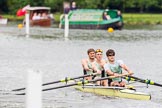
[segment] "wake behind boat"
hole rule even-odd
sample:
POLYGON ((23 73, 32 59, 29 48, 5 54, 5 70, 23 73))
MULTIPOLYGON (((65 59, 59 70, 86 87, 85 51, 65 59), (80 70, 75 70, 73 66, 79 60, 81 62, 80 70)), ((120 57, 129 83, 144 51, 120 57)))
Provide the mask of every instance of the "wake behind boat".
POLYGON ((87 84, 89 85, 83 85, 85 86, 79 85, 74 86, 75 89, 85 92, 93 93, 99 95, 107 96, 116 97, 125 98, 139 100, 149 100, 151 99, 151 95, 148 93, 141 92, 137 92, 135 89, 131 89, 123 87, 110 87, 100 86, 96 86, 92 84, 87 84))

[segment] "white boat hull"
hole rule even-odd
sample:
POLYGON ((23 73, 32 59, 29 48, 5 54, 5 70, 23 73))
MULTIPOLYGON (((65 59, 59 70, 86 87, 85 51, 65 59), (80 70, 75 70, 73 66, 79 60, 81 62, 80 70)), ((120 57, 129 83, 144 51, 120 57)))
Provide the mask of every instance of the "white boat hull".
POLYGON ((5 25, 7 24, 8 20, 9 19, 0 19, 0 24, 5 25))

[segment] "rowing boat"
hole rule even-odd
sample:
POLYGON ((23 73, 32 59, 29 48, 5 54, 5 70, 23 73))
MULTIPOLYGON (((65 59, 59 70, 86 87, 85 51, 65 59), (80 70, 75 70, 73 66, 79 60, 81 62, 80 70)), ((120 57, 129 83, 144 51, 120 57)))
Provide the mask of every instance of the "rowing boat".
POLYGON ((82 85, 78 85, 74 86, 75 89, 85 92, 94 93, 99 95, 108 96, 116 97, 125 98, 139 100, 149 100, 151 99, 151 95, 148 93, 138 92, 134 89, 130 89, 123 87, 110 87, 100 86, 88 85, 80 86, 82 85))

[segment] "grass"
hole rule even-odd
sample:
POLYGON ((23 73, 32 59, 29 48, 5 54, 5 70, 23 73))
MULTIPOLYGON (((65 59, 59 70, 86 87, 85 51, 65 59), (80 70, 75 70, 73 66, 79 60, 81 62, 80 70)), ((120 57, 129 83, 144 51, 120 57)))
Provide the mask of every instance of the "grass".
POLYGON ((133 13, 129 14, 131 13, 127 14, 129 13, 124 13, 123 16, 123 20, 125 24, 130 25, 141 25, 145 24, 146 25, 151 25, 162 24, 162 14, 145 14, 147 13, 141 14, 135 14, 133 13))
POLYGON ((24 19, 24 16, 20 17, 18 17, 15 15, 5 15, 7 14, 3 15, 2 14, 3 18, 6 18, 10 21, 20 21, 24 19))
MULTIPOLYGON (((129 25, 151 25, 162 24, 162 14, 150 14, 144 13, 140 14, 132 13, 124 13, 122 14, 123 18, 124 24, 129 25)), ((1 15, 5 18, 8 18, 9 21, 21 21, 24 19, 24 15, 23 17, 18 17, 15 15, 1 15)), ((58 13, 53 13, 55 20, 56 23, 59 23, 61 13, 57 12, 58 13)))

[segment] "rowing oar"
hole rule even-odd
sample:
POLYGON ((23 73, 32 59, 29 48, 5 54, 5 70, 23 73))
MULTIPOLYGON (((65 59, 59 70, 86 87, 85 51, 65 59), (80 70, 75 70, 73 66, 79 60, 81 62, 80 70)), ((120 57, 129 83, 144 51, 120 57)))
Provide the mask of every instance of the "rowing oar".
POLYGON ((162 87, 162 84, 157 83, 151 80, 145 79, 147 80, 143 79, 133 76, 129 76, 124 78, 128 81, 136 81, 140 82, 145 83, 148 85, 148 84, 162 87))
MULTIPOLYGON (((113 76, 112 76, 100 78, 93 80, 85 80, 79 81, 74 83, 61 86, 50 88, 44 89, 41 91, 47 91, 61 88, 73 86, 78 85, 82 85, 90 83, 99 81, 104 80, 115 78, 120 77, 127 75, 129 74, 123 74, 125 75, 113 76)), ((18 95, 25 95, 25 93, 18 93, 20 94, 15 94, 18 95)))
MULTIPOLYGON (((97 73, 92 73, 94 74, 90 74, 76 77, 73 78, 65 77, 65 79, 60 80, 47 83, 42 84, 42 86, 53 84, 59 83, 62 82, 67 82, 73 80, 82 78, 92 76, 97 75, 97 73)), ((18 91, 25 90, 25 88, 21 88, 12 90, 13 91, 18 91)))

